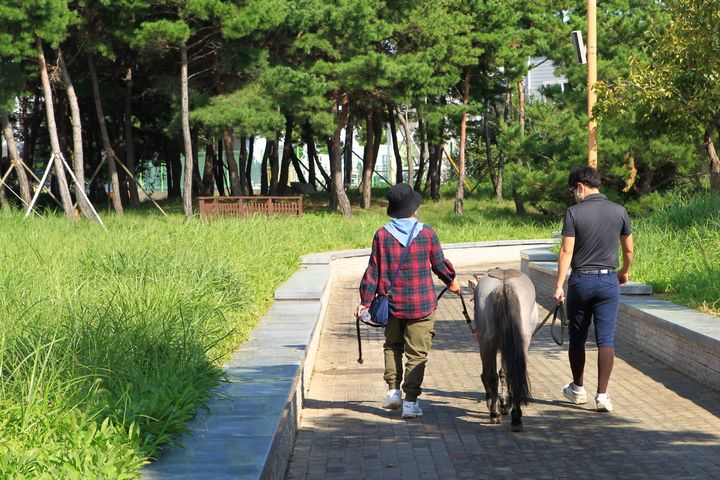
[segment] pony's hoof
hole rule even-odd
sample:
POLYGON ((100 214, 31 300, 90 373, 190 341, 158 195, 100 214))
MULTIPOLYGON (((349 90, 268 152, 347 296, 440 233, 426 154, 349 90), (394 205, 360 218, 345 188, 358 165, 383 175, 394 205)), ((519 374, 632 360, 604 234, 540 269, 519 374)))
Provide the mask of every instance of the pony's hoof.
POLYGON ((495 416, 497 417, 491 417, 490 419, 490 423, 493 424, 501 424, 501 417, 499 416, 495 416))
POLYGON ((514 432, 524 432, 524 428, 522 423, 518 423, 520 424, 512 424, 511 427, 511 431, 514 432))

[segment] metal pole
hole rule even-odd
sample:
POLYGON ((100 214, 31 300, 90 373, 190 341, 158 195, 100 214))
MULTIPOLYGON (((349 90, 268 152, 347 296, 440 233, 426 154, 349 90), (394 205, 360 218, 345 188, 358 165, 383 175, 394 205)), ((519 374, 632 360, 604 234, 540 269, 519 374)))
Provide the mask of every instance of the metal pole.
POLYGON ((597 40, 596 19, 597 13, 596 0, 588 0, 588 9, 587 16, 588 28, 587 51, 588 75, 588 165, 597 169, 597 157, 598 153, 597 140, 597 123, 593 115, 593 108, 597 99, 595 88, 595 84, 597 80, 597 40))

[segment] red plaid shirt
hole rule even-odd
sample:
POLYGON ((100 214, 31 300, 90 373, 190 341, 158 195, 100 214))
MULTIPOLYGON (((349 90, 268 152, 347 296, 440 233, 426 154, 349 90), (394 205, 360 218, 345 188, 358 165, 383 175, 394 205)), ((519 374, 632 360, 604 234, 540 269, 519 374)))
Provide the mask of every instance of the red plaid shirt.
MULTIPOLYGON (((397 318, 414 319, 427 317, 438 307, 431 272, 435 273, 447 286, 455 279, 455 271, 450 261, 446 259, 435 231, 430 226, 424 226, 412 243, 392 287, 389 299, 389 313, 397 318)), ((404 247, 384 228, 379 228, 374 237, 369 262, 360 285, 361 304, 368 308, 376 293, 386 294, 392 277, 397 269, 404 247)))

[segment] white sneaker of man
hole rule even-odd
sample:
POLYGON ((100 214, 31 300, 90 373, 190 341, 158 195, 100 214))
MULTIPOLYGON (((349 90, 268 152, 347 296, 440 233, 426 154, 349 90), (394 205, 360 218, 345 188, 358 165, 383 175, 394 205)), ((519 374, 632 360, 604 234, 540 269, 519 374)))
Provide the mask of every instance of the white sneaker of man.
POLYGON ((612 412, 614 407, 607 392, 603 394, 597 394, 595 398, 597 412, 612 412))
POLYGON ((383 408, 392 410, 400 408, 402 405, 402 400, 401 391, 398 389, 390 389, 387 393, 385 399, 383 403, 383 408))
POLYGON ((423 416, 423 412, 419 404, 419 400, 413 402, 407 401, 403 401, 403 407, 402 418, 415 418, 423 416))
POLYGON ((564 397, 572 403, 577 404, 583 404, 587 403, 587 397, 586 390, 582 387, 577 386, 572 382, 564 386, 562 392, 564 397))

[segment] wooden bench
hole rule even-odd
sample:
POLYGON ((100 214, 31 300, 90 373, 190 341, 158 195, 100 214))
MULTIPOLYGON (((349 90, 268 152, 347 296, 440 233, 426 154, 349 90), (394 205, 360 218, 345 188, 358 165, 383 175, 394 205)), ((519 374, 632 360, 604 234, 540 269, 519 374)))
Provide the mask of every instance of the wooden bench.
POLYGON ((214 216, 249 215, 254 213, 273 214, 287 214, 299 216, 302 215, 303 203, 303 196, 289 196, 285 197, 271 196, 231 196, 229 197, 198 197, 200 215, 207 217, 214 216))

